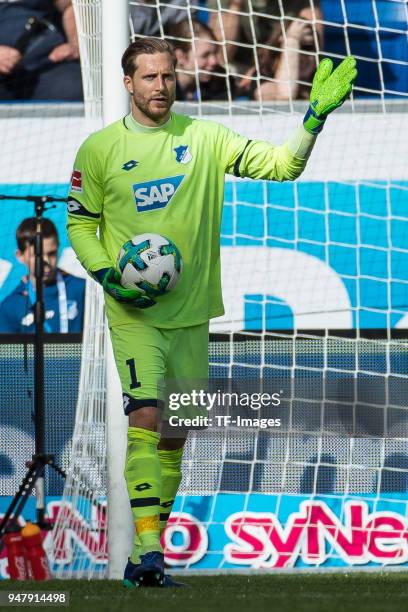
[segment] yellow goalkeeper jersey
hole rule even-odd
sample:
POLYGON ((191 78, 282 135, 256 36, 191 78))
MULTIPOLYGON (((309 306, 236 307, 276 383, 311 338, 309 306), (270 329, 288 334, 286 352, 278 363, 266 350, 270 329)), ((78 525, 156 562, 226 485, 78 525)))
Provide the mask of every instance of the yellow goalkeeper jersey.
POLYGON ((177 286, 170 292, 158 298, 155 306, 143 310, 117 302, 106 294, 107 313, 110 326, 129 323, 137 319, 158 327, 172 328, 196 325, 223 314, 220 263, 220 233, 225 173, 257 179, 287 180, 296 178, 303 170, 306 160, 295 158, 286 145, 276 147, 266 142, 248 139, 217 123, 172 113, 167 123, 157 128, 139 126, 130 115, 91 135, 81 146, 75 160, 68 203, 68 232, 73 247, 80 261, 88 271, 114 266, 121 246, 133 236, 147 232, 161 234, 173 240, 183 257, 183 271, 177 286))

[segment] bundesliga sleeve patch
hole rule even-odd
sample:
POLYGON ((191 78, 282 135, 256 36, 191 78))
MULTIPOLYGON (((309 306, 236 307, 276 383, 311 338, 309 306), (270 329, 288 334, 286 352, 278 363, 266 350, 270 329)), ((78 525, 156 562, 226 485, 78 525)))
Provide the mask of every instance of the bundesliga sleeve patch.
POLYGON ((72 174, 71 181, 71 190, 77 192, 82 193, 82 176, 81 171, 77 170, 74 169, 72 174))

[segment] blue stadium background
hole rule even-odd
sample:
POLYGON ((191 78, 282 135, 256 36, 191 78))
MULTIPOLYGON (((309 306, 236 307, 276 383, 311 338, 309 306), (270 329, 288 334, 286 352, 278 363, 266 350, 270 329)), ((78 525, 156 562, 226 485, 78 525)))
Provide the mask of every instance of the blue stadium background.
MULTIPOLYGON (((408 219, 407 194, 408 182, 399 181, 387 186, 382 180, 359 185, 330 182, 265 183, 261 181, 226 182, 224 213, 222 227, 222 246, 264 246, 297 249, 326 261, 338 273, 347 289, 353 309, 353 328, 387 328, 387 313, 389 309, 390 323, 393 328, 408 309, 408 219), (234 207, 236 228, 234 232, 234 207)), ((15 261, 15 228, 22 219, 33 214, 32 206, 24 202, 2 203, 3 226, 0 257, 16 264, 0 289, 0 300, 4 298, 18 282, 25 269, 15 261)), ((247 296, 245 307, 245 329, 261 329, 262 309, 266 307, 266 324, 268 329, 289 329, 293 327, 293 318, 289 307, 272 296, 266 296, 266 306, 264 295, 247 296)), ((13 185, 0 185, 0 193, 21 194, 33 193, 66 196, 68 188, 66 184, 34 184, 21 186, 13 185)), ((58 226, 62 249, 68 246, 65 228, 65 206, 61 204, 46 213, 58 226)))

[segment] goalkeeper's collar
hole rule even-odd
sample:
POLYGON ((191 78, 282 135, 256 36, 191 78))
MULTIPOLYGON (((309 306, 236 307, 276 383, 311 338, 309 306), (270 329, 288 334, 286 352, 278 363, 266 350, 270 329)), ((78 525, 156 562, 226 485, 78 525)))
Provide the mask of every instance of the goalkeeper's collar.
POLYGON ((145 126, 136 121, 131 113, 130 113, 124 117, 123 122, 126 128, 132 132, 149 134, 147 133, 155 133, 163 130, 167 130, 170 126, 172 122, 173 115, 171 112, 169 119, 163 124, 157 127, 153 127, 145 126))

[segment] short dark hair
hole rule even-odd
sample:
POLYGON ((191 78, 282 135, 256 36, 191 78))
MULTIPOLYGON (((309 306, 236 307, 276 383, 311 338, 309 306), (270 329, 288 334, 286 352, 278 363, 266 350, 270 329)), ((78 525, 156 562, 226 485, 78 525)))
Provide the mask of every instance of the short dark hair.
POLYGON ((123 55, 121 62, 123 71, 125 75, 132 77, 137 68, 136 63, 136 58, 142 54, 147 54, 151 55, 159 53, 168 53, 171 57, 174 69, 177 62, 172 45, 165 40, 152 37, 144 37, 142 38, 138 38, 128 46, 123 55))
MULTIPOLYGON (((16 237, 18 248, 21 252, 24 252, 28 246, 34 243, 37 221, 35 217, 27 218, 22 221, 17 228, 16 233, 16 237)), ((43 238, 55 238, 56 242, 59 243, 58 234, 56 227, 52 221, 47 218, 42 218, 42 232, 43 238)))

